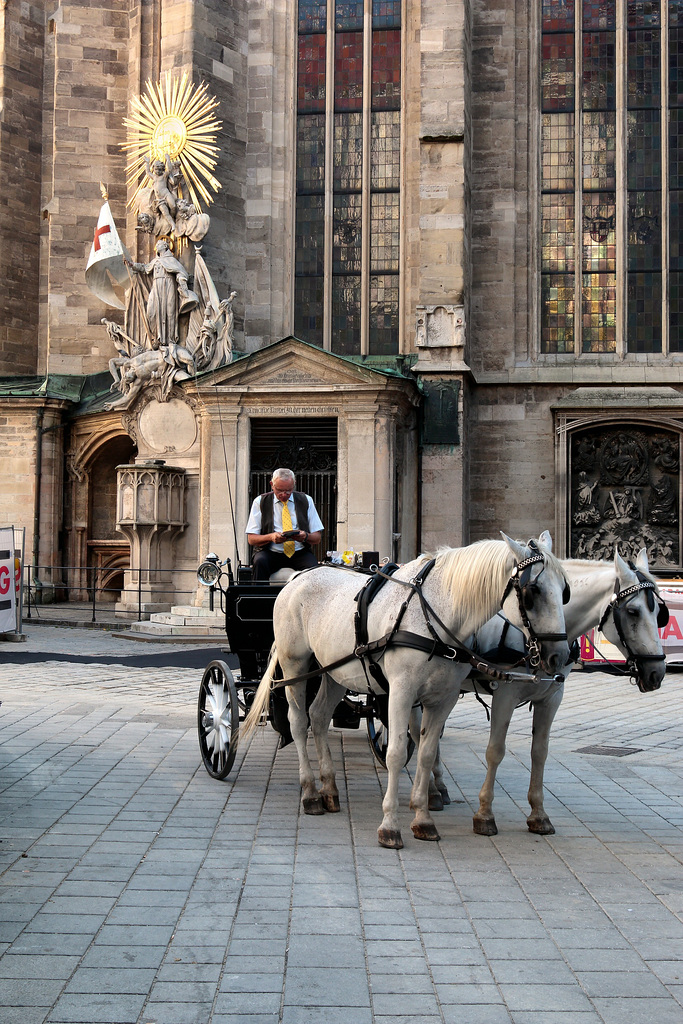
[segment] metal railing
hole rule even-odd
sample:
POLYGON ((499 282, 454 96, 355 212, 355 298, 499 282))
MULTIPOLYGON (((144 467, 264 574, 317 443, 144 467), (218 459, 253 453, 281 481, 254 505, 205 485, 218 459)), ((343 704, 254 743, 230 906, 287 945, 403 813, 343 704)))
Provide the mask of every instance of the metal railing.
MULTIPOLYGON (((87 566, 72 566, 26 565, 22 567, 21 592, 25 598, 24 607, 26 621, 33 617, 40 618, 40 609, 48 605, 52 607, 61 604, 69 608, 69 594, 75 592, 88 594, 87 602, 76 602, 89 605, 91 609, 91 622, 96 624, 98 609, 101 615, 103 608, 114 609, 112 600, 103 600, 103 594, 122 594, 122 588, 105 586, 98 582, 98 576, 109 575, 114 571, 125 573, 134 579, 137 573, 137 618, 142 619, 143 588, 148 586, 148 581, 142 578, 149 575, 149 570, 117 567, 87 566), (71 585, 64 582, 64 575, 70 571, 85 575, 85 584, 71 585), (53 599, 45 602, 43 596, 47 590, 52 591, 53 599), (62 594, 68 595, 64 601, 62 594)), ((155 598, 165 594, 171 595, 173 599, 169 604, 178 604, 181 597, 194 595, 197 590, 196 585, 186 590, 173 586, 165 587, 155 582, 154 587, 155 598)), ((158 573, 189 574, 196 583, 196 570, 179 568, 154 570, 158 573)))

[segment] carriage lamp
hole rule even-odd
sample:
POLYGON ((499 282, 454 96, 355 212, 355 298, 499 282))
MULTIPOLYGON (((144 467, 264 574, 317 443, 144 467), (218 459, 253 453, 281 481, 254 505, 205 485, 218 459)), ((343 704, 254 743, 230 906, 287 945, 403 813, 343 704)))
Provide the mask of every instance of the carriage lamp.
POLYGON ((221 567, 219 557, 211 551, 197 569, 197 577, 200 583, 207 587, 214 587, 217 583, 221 574, 221 567))

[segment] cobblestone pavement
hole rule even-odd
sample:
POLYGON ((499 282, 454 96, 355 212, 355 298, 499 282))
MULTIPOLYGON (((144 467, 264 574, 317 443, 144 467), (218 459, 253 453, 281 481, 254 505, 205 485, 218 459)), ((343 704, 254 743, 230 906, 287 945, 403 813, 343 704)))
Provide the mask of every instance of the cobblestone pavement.
POLYGON ((138 646, 98 632, 41 626, 29 634, 25 651, 122 656, 120 663, 10 662, 10 645, 0 646, 0 1019, 5 1024, 96 1024, 456 1024, 683 1024, 683 722, 681 676, 670 672, 658 694, 642 695, 625 680, 577 670, 570 679, 553 734, 546 775, 547 807, 558 834, 541 838, 526 831, 530 717, 523 708, 514 715, 494 805, 500 834, 492 839, 472 835, 471 820, 484 774, 485 714, 470 696, 461 701, 448 722, 442 746, 453 803, 438 815, 441 843, 419 843, 410 834, 409 773, 404 771, 401 788, 404 851, 382 850, 375 840, 385 773, 373 763, 363 732, 333 731, 342 805, 340 815, 302 816, 294 748, 276 752, 276 736, 266 726, 239 755, 228 782, 215 782, 200 767, 194 717, 200 670, 126 664, 138 646), (578 753, 591 744, 640 748, 627 756, 578 753))

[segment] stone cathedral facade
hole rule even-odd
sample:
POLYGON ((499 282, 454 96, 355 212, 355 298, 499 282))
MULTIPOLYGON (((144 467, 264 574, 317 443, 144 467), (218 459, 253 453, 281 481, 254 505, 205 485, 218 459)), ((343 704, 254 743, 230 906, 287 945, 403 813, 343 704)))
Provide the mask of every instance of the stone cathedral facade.
POLYGON ((247 508, 277 465, 291 465, 324 514, 324 549, 371 551, 402 561, 443 544, 459 545, 505 532, 524 539, 550 528, 559 555, 602 558, 646 548, 654 568, 676 575, 683 563, 680 471, 683 397, 683 0, 66 0, 6 0, 0 7, 0 467, 0 522, 27 527, 27 555, 42 575, 83 597, 95 574, 125 615, 134 603, 132 569, 145 569, 145 611, 195 600, 192 570, 208 549, 245 563, 247 508), (157 382, 153 374, 128 402, 110 403, 112 339, 125 320, 88 290, 84 274, 105 186, 118 232, 136 265, 150 264, 154 242, 136 220, 123 145, 134 99, 150 84, 185 74, 217 99, 218 182, 207 237, 177 253, 194 288, 199 250, 221 298, 235 293, 231 362, 157 382))

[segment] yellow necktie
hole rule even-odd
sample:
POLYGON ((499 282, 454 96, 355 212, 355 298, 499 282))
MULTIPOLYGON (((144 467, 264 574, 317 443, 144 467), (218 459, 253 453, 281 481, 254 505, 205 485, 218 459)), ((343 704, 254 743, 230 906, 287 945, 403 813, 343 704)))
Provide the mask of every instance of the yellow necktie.
MULTIPOLYGON (((283 503, 282 514, 282 531, 285 532, 293 529, 293 526, 290 512, 287 503, 283 503)), ((283 551, 286 557, 291 558, 295 552, 295 540, 285 540, 283 547, 283 551)))

